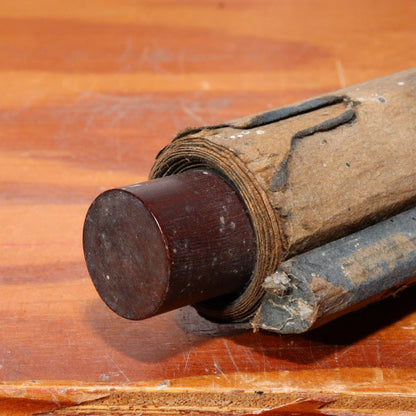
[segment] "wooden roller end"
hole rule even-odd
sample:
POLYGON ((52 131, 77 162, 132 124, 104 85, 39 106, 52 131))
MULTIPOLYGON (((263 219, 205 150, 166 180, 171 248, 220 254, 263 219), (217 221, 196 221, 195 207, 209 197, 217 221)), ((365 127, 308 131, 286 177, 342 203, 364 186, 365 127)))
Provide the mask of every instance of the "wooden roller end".
POLYGON ((238 195, 229 184, 215 173, 205 170, 194 170, 183 173, 107 191, 98 196, 89 209, 85 220, 83 238, 84 253, 89 273, 98 292, 107 305, 118 314, 128 319, 143 319, 187 305, 218 297, 225 294, 241 292, 250 278, 255 265, 256 257, 255 235, 245 208, 238 195))

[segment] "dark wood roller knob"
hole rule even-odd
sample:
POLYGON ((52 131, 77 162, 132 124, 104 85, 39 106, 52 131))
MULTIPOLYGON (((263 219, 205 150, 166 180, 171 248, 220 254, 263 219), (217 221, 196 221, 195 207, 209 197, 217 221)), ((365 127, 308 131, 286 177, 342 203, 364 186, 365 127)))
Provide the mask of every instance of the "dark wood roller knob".
POLYGON ((218 297, 225 294, 239 293, 243 290, 253 271, 256 259, 255 235, 245 208, 238 195, 226 181, 213 172, 204 170, 192 170, 183 173, 107 191, 98 196, 89 209, 85 220, 83 240, 85 258, 90 275, 99 294, 109 307, 118 314, 129 319, 143 319, 187 305, 218 297))

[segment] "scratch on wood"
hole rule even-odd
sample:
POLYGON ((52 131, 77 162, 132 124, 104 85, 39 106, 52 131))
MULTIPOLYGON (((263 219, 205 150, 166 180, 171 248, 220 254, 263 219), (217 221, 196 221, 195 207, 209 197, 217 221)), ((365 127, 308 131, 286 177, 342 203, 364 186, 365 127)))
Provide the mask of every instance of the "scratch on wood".
POLYGON ((376 349, 376 364, 379 368, 381 365, 381 357, 380 353, 379 340, 377 339, 375 343, 376 349))
POLYGON ((129 382, 131 381, 124 372, 115 361, 110 355, 106 354, 105 355, 109 360, 118 370, 121 375, 125 378, 127 382, 129 382))
POLYGON ((217 363, 215 359, 215 357, 213 357, 214 366, 217 371, 221 374, 228 383, 231 383, 231 381, 228 377, 222 370, 217 363))
POLYGON ((238 371, 236 372, 240 372, 240 370, 235 361, 228 344, 226 340, 224 339, 223 341, 224 345, 226 348, 229 356, 234 366, 234 368, 238 371))
POLYGON ((190 356, 191 352, 190 349, 188 352, 185 360, 184 371, 187 369, 190 356))
POLYGON ((337 73, 341 88, 343 88, 347 86, 345 74, 342 63, 340 59, 337 59, 335 63, 337 73))

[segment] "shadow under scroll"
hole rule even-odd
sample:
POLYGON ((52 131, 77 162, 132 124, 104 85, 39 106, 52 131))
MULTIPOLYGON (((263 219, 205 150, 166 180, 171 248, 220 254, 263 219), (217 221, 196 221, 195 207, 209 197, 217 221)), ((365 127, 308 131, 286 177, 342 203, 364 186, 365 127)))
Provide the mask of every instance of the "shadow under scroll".
POLYGON ((193 308, 187 307, 142 321, 129 321, 114 314, 98 299, 90 304, 86 312, 90 326, 103 341, 118 352, 137 361, 138 366, 163 366, 163 370, 159 370, 158 377, 196 376, 211 374, 225 374, 235 371, 250 372, 287 371, 316 368, 355 367, 381 366, 379 360, 384 360, 385 365, 400 365, 400 351, 395 351, 399 345, 377 337, 379 332, 396 323, 416 310, 416 287, 412 287, 394 297, 389 298, 360 310, 349 314, 307 333, 298 335, 280 335, 261 331, 254 333, 247 324, 218 324, 210 322, 199 316, 193 308), (374 351, 376 347, 380 350, 377 355, 374 351))

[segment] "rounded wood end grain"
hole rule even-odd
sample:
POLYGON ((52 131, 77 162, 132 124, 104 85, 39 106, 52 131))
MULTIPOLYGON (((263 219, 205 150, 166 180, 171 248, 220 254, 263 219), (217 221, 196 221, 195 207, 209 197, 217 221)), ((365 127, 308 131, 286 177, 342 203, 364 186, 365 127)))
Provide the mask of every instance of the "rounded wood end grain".
POLYGON ((166 294, 169 283, 169 254, 162 234, 159 229, 157 222, 150 212, 136 196, 123 189, 114 189, 101 194, 90 207, 85 221, 83 242, 84 246, 84 253, 88 269, 93 282, 99 294, 111 309, 122 316, 131 319, 143 319, 156 313, 166 294))

